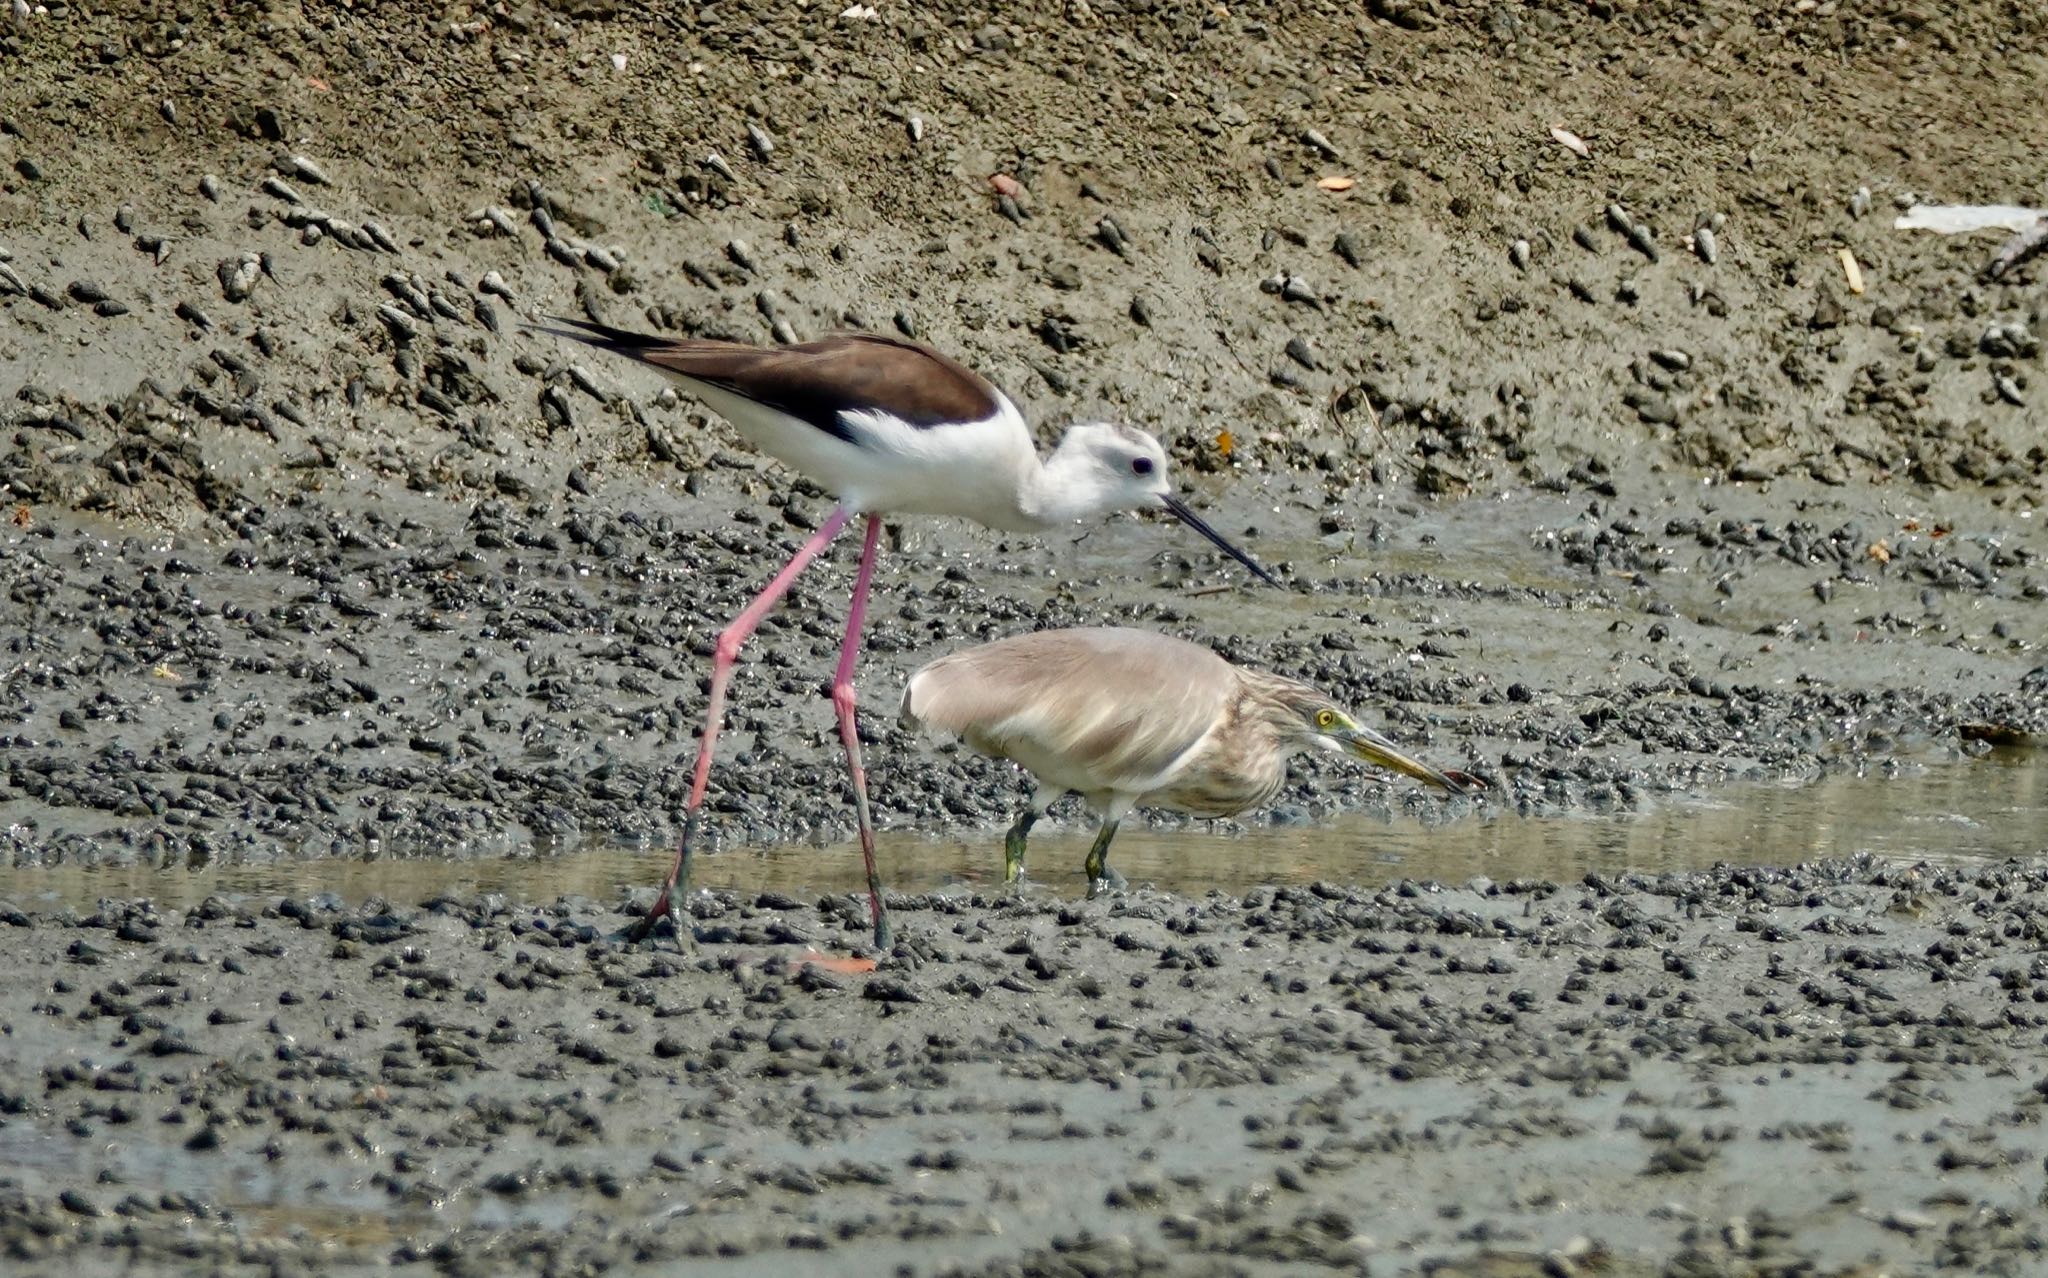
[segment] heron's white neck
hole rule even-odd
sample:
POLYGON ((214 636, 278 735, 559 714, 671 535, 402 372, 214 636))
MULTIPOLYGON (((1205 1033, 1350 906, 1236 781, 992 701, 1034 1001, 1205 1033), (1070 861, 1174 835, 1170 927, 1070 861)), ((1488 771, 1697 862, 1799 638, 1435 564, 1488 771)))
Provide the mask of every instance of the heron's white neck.
POLYGON ((1034 531, 1046 531, 1081 520, 1093 519, 1136 504, 1106 482, 1102 465, 1071 432, 1043 461, 1027 469, 1018 495, 1018 511, 1034 531))

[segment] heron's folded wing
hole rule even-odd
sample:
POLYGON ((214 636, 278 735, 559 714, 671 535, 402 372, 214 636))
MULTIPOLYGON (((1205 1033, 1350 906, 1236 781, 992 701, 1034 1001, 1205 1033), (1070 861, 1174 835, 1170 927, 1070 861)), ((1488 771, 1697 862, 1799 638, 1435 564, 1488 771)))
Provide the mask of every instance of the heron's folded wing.
POLYGON ((902 703, 905 722, 958 737, 980 752, 1024 761, 1054 759, 1101 782, 1133 783, 1158 777, 1205 738, 1225 714, 1237 690, 1236 670, 1206 648, 1147 631, 1102 628, 1039 632, 999 641, 942 658, 913 675, 902 703))

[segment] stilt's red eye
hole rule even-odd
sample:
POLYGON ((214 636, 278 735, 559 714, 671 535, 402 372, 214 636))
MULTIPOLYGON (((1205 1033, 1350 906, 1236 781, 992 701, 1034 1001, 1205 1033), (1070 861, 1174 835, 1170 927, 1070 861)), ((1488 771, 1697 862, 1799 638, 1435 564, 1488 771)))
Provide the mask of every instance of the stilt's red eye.
POLYGON ((1141 476, 1150 476, 1154 470, 1154 462, 1148 457, 1138 457, 1131 461, 1131 470, 1134 475, 1141 476))

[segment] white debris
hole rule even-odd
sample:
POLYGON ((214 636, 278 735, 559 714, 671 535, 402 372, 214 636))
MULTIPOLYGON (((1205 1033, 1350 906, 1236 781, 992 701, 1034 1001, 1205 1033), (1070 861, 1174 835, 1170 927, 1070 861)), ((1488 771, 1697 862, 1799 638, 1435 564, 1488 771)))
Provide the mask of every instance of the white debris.
POLYGON ((1582 158, 1590 158, 1590 148, 1584 140, 1571 131, 1559 126, 1553 126, 1548 130, 1551 138, 1582 158))
POLYGON ((1916 204, 1894 219, 1894 229, 1923 229, 1945 234, 1964 234, 1986 229, 2001 229, 2016 232, 2028 229, 2048 216, 2048 210, 2008 205, 1938 205, 1916 204))

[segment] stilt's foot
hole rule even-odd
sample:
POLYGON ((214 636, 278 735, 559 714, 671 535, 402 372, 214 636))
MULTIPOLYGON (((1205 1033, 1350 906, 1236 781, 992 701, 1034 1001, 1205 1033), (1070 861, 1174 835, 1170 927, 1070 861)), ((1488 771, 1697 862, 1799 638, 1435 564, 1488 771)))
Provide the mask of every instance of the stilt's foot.
POLYGON ((647 914, 625 932, 627 942, 636 944, 653 936, 661 920, 665 917, 670 920, 675 933, 679 950, 687 953, 695 950, 694 934, 681 911, 674 905, 670 890, 665 888, 647 914))

